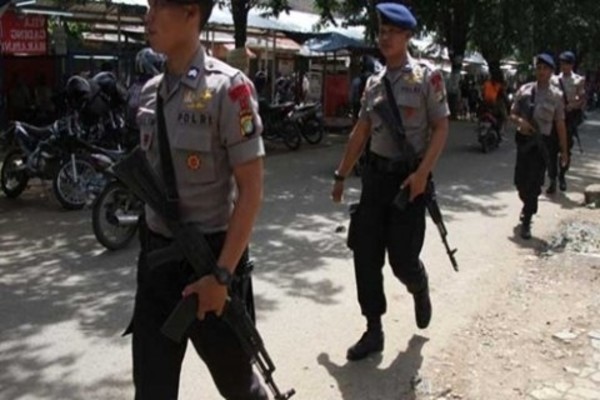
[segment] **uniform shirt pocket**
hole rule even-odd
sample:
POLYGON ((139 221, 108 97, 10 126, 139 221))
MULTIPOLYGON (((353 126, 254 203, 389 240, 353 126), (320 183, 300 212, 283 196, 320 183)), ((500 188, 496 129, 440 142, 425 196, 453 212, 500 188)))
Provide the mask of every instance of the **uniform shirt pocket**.
POLYGON ((546 102, 542 104, 541 104, 539 108, 537 110, 537 117, 542 121, 546 122, 550 122, 553 120, 555 109, 554 105, 550 103, 546 102))
POLYGON ((404 125, 408 127, 416 127, 420 126, 421 122, 419 119, 419 113, 421 105, 421 99, 419 93, 413 94, 400 96, 397 100, 398 105, 404 125))
POLYGON ((173 150, 173 160, 178 178, 183 183, 210 183, 216 180, 215 158, 212 151, 210 130, 188 129, 181 129, 180 127, 172 144, 173 150))

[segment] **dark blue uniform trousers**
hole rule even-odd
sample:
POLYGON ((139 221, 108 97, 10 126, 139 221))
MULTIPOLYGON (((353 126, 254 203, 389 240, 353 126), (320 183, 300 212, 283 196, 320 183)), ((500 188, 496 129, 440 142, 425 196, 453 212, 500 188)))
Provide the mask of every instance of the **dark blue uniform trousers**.
MULTIPOLYGON (((535 146, 531 146, 530 142, 534 140, 529 136, 527 136, 517 133, 515 138, 517 146, 517 154, 514 177, 514 183, 518 191, 519 197, 523 204, 522 214, 530 217, 538 212, 538 200, 544 181, 546 169, 546 164, 543 153, 546 149, 535 146)), ((545 143, 550 137, 544 137, 545 143)))
POLYGON ((362 191, 359 206, 352 211, 347 245, 353 250, 358 299, 362 314, 368 318, 382 316, 386 311, 386 301, 383 284, 383 271, 386 250, 393 273, 407 288, 410 293, 415 293, 427 288, 428 282, 426 271, 419 257, 423 245, 425 232, 425 196, 419 196, 402 211, 393 204, 393 200, 407 174, 403 173, 383 172, 371 165, 367 165, 362 174, 362 191))
MULTIPOLYGON (((168 245, 169 240, 142 227, 140 233, 142 247, 138 262, 137 289, 133 319, 129 330, 133 335, 133 373, 136 400, 177 400, 181 367, 187 344, 187 340, 177 343, 164 336, 159 330, 180 299, 183 288, 194 279, 191 267, 186 262, 175 262, 150 269, 147 264, 147 251, 168 245)), ((221 395, 227 400, 264 400, 268 398, 256 375, 253 373, 250 360, 242 349, 239 341, 230 327, 223 321, 210 313, 204 321, 197 320, 189 330, 188 335, 198 354, 206 364, 221 395)), ((219 253, 224 241, 225 234, 206 235, 206 237, 215 255, 219 253)), ((245 258, 239 264, 246 263, 245 258)))

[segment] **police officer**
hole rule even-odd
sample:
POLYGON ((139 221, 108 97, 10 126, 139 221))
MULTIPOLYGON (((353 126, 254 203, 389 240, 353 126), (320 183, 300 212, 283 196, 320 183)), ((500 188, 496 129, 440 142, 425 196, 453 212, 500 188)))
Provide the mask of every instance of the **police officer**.
POLYGON ((550 83, 555 66, 552 56, 542 53, 536 57, 536 81, 527 83, 520 87, 516 94, 511 111, 511 119, 517 126, 516 138, 517 148, 517 156, 514 179, 523 206, 520 217, 521 225, 520 234, 523 239, 531 239, 531 224, 532 216, 538 212, 538 197, 544 182, 547 155, 546 148, 554 124, 557 132, 561 147, 561 162, 564 166, 568 161, 568 152, 566 138, 566 130, 564 120, 564 107, 561 92, 550 83))
POLYGON ((147 227, 141 231, 141 251, 138 264, 137 291, 131 329, 133 336, 133 375, 137 400, 172 400, 177 398, 181 366, 187 343, 177 344, 161 334, 160 328, 183 296, 198 296, 197 320, 187 333, 198 354, 206 364, 221 395, 228 400, 262 400, 268 398, 234 332, 219 316, 223 311, 232 275, 237 274, 245 264, 250 233, 261 203, 264 147, 261 137, 262 126, 258 114, 256 94, 251 81, 239 71, 207 55, 199 40, 199 34, 210 15, 214 4, 212 0, 150 0, 145 24, 151 48, 167 57, 165 74, 150 79, 142 90, 138 121, 142 148, 151 166, 162 176, 157 113, 161 111, 156 103, 162 102, 179 201, 179 213, 182 221, 197 223, 203 231, 219 265, 214 274, 197 279, 188 263, 175 261, 149 269, 148 253, 170 244, 172 235, 162 219, 150 209, 146 208, 145 220, 147 227))
MULTIPOLYGON (((559 55, 560 74, 552 78, 552 84, 560 90, 565 104, 565 123, 567 131, 567 138, 569 153, 569 157, 574 143, 574 137, 577 136, 578 125, 583 121, 583 112, 586 97, 585 90, 585 78, 572 71, 576 60, 574 53, 570 51, 565 51, 559 55)), ((553 132, 552 139, 549 143, 549 149, 550 161, 548 167, 548 175, 550 182, 546 192, 550 194, 556 193, 556 180, 558 174, 559 187, 561 191, 566 191, 567 187, 565 176, 569 168, 569 162, 564 166, 560 165, 559 159, 560 145, 556 132, 553 132)))
POLYGON ((371 139, 367 165, 362 175, 362 192, 358 208, 352 213, 349 232, 348 245, 353 251, 358 299, 362 313, 367 321, 367 329, 358 342, 348 349, 347 360, 361 360, 371 353, 383 350, 384 340, 381 317, 386 311, 382 272, 386 249, 393 272, 413 296, 417 326, 422 329, 428 326, 432 312, 426 271, 419 257, 425 234, 425 203, 424 194, 429 177, 444 147, 448 132, 448 107, 444 82, 440 72, 411 58, 408 52, 408 43, 418 22, 405 6, 394 3, 381 3, 376 6, 379 17, 379 47, 386 60, 386 68, 370 77, 366 85, 357 122, 351 134, 343 157, 334 175, 332 200, 340 203, 344 188, 344 181, 362 152, 369 138, 371 139), (402 117, 407 139, 414 148, 420 160, 416 169, 409 169, 407 162, 390 130, 373 109, 378 102, 386 101, 384 79, 389 80, 395 98, 394 102, 402 117), (410 191, 407 208, 401 209, 392 203, 401 187, 410 191))

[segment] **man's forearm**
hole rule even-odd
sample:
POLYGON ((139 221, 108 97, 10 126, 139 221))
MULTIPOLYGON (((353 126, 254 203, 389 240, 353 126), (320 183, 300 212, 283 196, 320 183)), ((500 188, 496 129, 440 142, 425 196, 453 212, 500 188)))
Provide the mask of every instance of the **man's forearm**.
POLYGON ((364 150, 364 148, 368 139, 370 127, 370 122, 359 120, 351 133, 345 149, 344 155, 336 171, 342 176, 347 176, 350 172, 364 150))
POLYGON ((437 122, 433 131, 431 139, 423 158, 418 168, 418 172, 427 176, 433 171, 444 148, 447 140, 449 124, 447 117, 437 122))

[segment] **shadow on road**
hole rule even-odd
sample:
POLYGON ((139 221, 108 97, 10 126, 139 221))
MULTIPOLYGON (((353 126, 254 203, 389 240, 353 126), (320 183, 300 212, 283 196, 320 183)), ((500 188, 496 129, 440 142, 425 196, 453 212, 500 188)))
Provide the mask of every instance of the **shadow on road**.
POLYGON ((381 355, 371 357, 359 362, 349 362, 343 365, 335 365, 329 358, 328 354, 322 353, 318 356, 317 360, 337 382, 343 400, 386 400, 390 399, 409 400, 415 400, 417 397, 414 389, 415 379, 421 367, 423 360, 421 353, 425 343, 430 339, 414 334, 409 341, 406 350, 399 353, 392 363, 386 369, 380 369, 376 367, 381 361, 381 355))
MULTIPOLYGON (((91 229, 90 211, 64 212, 36 187, 14 200, 0 198, 0 290, 1 295, 0 310, 2 317, 0 333, 0 398, 15 399, 25 394, 37 395, 41 398, 71 398, 83 388, 73 386, 69 379, 48 376, 50 369, 68 374, 86 349, 77 347, 79 337, 71 332, 78 331, 84 337, 104 339, 118 337, 123 329, 132 299, 133 265, 135 258, 135 246, 121 253, 106 253, 96 242, 91 229), (50 350, 53 342, 63 343, 64 348, 58 355, 50 350)), ((128 376, 121 381, 87 382, 86 390, 93 394, 93 387, 106 394, 106 386, 115 389, 130 384, 128 376)))

